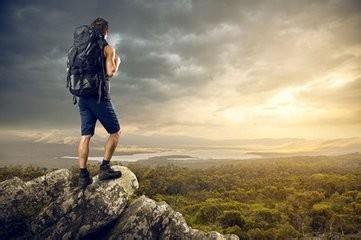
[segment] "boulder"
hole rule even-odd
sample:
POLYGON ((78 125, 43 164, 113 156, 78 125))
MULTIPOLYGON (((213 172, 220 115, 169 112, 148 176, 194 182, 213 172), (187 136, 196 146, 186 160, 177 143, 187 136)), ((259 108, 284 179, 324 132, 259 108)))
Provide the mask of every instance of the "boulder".
POLYGON ((71 176, 71 172, 67 169, 60 169, 49 173, 30 181, 26 182, 17 177, 4 181, 0 183, 0 239, 8 239, 9 237, 26 236, 32 235, 30 227, 31 218, 41 212, 41 210, 70 190, 71 176))
POLYGON ((138 187, 138 182, 135 175, 127 167, 119 166, 114 166, 113 169, 122 171, 122 178, 104 181, 99 181, 98 176, 93 177, 93 184, 89 185, 85 190, 75 188, 53 202, 42 211, 31 224, 32 232, 43 239, 78 239, 95 232, 99 229, 117 218, 124 209, 128 202, 128 198, 138 187))
POLYGON ((112 180, 100 181, 97 176, 93 176, 93 183, 84 190, 72 186, 72 173, 66 169, 59 169, 25 183, 18 176, 0 183, 0 239, 143 239, 240 239, 235 235, 223 235, 214 231, 208 233, 189 227, 181 213, 175 211, 164 201, 157 202, 143 195, 139 197, 130 203, 129 198, 140 186, 134 173, 127 167, 117 165, 112 168, 122 171, 122 177, 112 180))
POLYGON ((189 227, 181 213, 175 211, 164 201, 157 202, 143 195, 142 195, 130 204, 121 215, 117 223, 108 234, 106 238, 112 240, 119 239, 157 239, 172 240, 177 239, 181 240, 185 239, 194 240, 220 240, 226 239, 233 240, 240 239, 235 235, 222 235, 218 232, 212 231, 208 233, 189 227))

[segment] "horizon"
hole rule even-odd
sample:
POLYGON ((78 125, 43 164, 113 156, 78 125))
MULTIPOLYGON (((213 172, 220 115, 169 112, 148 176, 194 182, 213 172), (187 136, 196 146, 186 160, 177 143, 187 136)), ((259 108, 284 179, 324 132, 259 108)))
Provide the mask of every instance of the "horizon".
MULTIPOLYGON (((284 156, 315 155, 341 155, 351 153, 360 153, 361 145, 361 138, 357 137, 326 139, 318 138, 284 138, 224 139, 212 140, 199 137, 172 135, 163 135, 155 134, 147 135, 125 134, 121 139, 114 154, 116 156, 132 155, 136 156, 145 153, 155 153, 155 155, 192 155, 192 153, 207 158, 225 158, 229 157, 242 159, 251 157, 284 156), (204 153, 199 155, 199 151, 204 153)), ((47 131, 37 130, 26 131, 22 130, 3 130, 0 134, 0 151, 4 154, 14 147, 21 148, 30 148, 30 152, 36 151, 41 152, 47 152, 47 146, 59 146, 67 149, 66 153, 62 154, 57 150, 54 157, 71 156, 77 155, 68 150, 78 145, 80 138, 76 133, 75 129, 66 131, 53 129, 47 131)), ((90 148, 95 151, 91 155, 96 158, 101 155, 107 135, 96 132, 91 141, 90 148)), ((27 155, 24 151, 22 155, 27 155)))

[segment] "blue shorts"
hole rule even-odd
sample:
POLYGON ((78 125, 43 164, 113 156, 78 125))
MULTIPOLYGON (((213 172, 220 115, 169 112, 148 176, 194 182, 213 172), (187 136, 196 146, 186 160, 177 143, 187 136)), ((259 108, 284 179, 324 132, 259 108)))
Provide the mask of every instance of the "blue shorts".
POLYGON ((78 105, 80 113, 81 121, 81 135, 94 135, 95 131, 96 122, 98 119, 109 134, 115 133, 119 131, 120 127, 117 116, 114 110, 111 100, 107 101, 102 101, 102 99, 98 105, 96 98, 89 98, 79 97, 78 105))

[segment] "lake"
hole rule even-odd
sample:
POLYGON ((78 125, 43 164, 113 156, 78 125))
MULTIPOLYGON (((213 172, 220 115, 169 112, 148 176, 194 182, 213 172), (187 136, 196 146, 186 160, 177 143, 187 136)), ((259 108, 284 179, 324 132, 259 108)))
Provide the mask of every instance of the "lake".
MULTIPOLYGON (((164 157, 170 160, 182 160, 180 161, 189 160, 195 160, 222 159, 240 159, 261 158, 261 156, 253 154, 247 154, 244 150, 237 148, 173 148, 175 149, 158 150, 158 151, 142 153, 130 153, 124 152, 120 155, 118 154, 114 154, 111 161, 125 161, 134 162, 140 160, 144 160, 155 157, 164 157)), ((103 159, 102 155, 100 156, 89 156, 88 159, 101 161, 103 159)), ((78 158, 75 156, 63 156, 62 158, 74 159, 78 158)))

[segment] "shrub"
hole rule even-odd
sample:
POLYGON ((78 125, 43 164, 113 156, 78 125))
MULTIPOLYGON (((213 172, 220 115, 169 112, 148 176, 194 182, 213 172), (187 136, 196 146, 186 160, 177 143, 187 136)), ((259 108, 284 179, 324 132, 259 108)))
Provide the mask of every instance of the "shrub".
POLYGON ((219 218, 219 222, 220 222, 222 226, 228 227, 237 226, 241 228, 243 228, 245 224, 245 221, 242 215, 239 211, 231 210, 229 211, 225 211, 221 217, 219 218))
POLYGON ((214 205, 207 205, 202 207, 201 207, 199 211, 196 215, 196 218, 199 223, 204 223, 202 224, 211 223, 215 223, 217 218, 222 214, 222 211, 218 206, 214 205))

